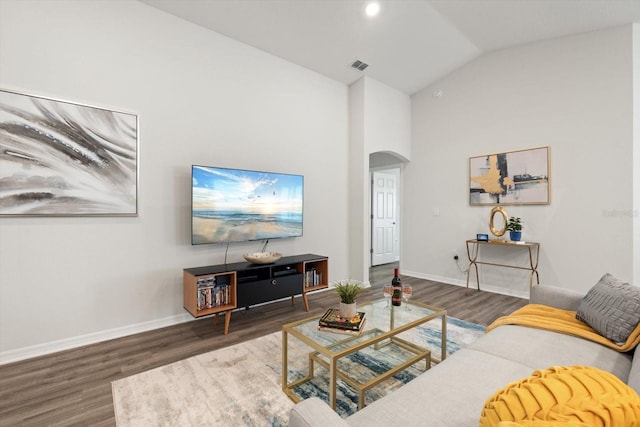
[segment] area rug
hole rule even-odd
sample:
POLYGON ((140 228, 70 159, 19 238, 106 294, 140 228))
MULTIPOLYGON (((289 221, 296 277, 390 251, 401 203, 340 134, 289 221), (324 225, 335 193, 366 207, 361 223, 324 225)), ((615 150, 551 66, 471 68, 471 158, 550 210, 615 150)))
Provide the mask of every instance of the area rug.
MULTIPOLYGON (((282 334, 277 332, 253 340, 193 357, 113 382, 112 388, 116 422, 118 426, 230 426, 275 427, 287 425, 290 410, 294 404, 281 390, 281 360, 282 334)), ((342 363, 358 378, 366 378, 377 372, 385 371, 404 355, 396 346, 387 346, 384 352, 370 350, 356 353, 342 363)), ((484 333, 484 327, 450 317, 447 323, 447 353, 452 353, 472 342, 484 333)), ((368 392, 366 396, 367 403, 376 400, 424 372, 424 363, 419 363, 391 378, 368 392)), ((441 335, 439 319, 405 333, 403 337, 430 348, 438 356, 441 335)), ((308 348, 296 340, 289 339, 289 382, 306 374, 308 348)), ((328 378, 323 368, 316 366, 316 377, 312 382, 296 388, 295 393, 303 399, 316 395, 327 401, 328 378)), ((344 418, 357 410, 357 393, 339 379, 337 397, 337 412, 344 418)))

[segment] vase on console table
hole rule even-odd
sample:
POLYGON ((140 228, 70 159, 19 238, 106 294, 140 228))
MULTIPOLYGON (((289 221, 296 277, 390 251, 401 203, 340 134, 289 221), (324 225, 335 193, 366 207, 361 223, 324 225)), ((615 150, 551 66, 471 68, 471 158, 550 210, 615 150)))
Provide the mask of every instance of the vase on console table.
POLYGON ((519 217, 509 217, 508 224, 507 222, 506 229, 509 230, 511 241, 521 241, 522 230, 524 227, 522 223, 522 219, 519 217))
POLYGON ((521 240, 522 232, 520 231, 510 231, 510 240, 513 241, 519 241, 521 240))

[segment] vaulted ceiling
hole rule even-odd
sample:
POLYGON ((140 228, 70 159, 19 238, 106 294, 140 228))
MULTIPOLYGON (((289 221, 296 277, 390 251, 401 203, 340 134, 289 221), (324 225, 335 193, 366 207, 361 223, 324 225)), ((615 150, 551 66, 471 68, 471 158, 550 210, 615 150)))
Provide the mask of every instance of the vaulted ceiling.
POLYGON ((363 10, 369 2, 361 0, 139 0, 149 5, 267 52, 346 84, 351 84, 364 74, 410 95, 485 52, 525 43, 612 27, 640 21, 640 0, 378 0, 380 11, 376 17, 367 17, 363 10), (355 59, 369 65, 363 72, 351 67, 355 59))

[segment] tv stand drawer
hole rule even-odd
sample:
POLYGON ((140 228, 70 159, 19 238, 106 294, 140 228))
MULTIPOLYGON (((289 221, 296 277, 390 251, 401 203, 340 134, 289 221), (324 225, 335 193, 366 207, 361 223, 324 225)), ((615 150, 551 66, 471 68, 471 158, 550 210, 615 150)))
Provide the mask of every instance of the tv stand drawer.
POLYGON ((302 293, 303 281, 303 274, 297 273, 270 279, 251 282, 238 283, 238 307, 245 307, 271 301, 296 295, 302 293))

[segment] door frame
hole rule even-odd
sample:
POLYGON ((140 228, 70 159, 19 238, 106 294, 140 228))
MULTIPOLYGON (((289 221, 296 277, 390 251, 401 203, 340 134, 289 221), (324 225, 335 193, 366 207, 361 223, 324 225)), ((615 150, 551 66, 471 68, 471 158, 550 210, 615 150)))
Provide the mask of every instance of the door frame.
POLYGON ((390 173, 396 175, 396 218, 398 225, 398 230, 397 234, 398 238, 397 251, 397 262, 399 262, 401 258, 402 236, 402 222, 401 218, 402 214, 401 210, 402 202, 402 164, 397 164, 399 165, 374 167, 369 169, 369 197, 370 199, 368 217, 369 223, 369 255, 368 260, 370 269, 373 265, 373 242, 374 238, 373 221, 373 205, 374 201, 373 188, 373 172, 381 172, 390 173))

